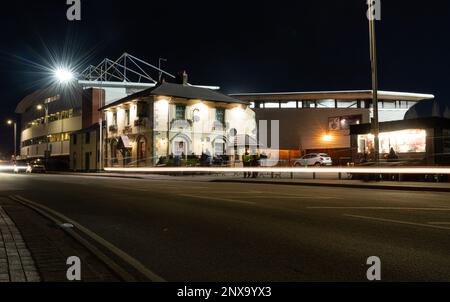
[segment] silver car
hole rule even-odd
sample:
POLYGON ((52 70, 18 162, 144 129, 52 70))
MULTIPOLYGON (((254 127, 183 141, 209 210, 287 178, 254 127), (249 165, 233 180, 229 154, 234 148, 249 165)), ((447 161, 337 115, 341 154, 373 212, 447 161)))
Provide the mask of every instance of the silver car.
POLYGON ((332 166, 333 162, 331 158, 328 154, 322 153, 312 153, 306 155, 299 159, 294 162, 294 166, 332 166))

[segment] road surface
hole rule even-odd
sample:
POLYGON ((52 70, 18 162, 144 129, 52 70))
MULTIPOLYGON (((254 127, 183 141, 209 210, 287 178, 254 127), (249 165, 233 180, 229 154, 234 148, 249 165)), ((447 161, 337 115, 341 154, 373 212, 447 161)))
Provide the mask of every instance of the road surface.
POLYGON ((0 196, 19 195, 53 209, 71 218, 112 243, 143 263, 147 268, 169 281, 366 281, 367 258, 376 255, 382 261, 382 281, 450 281, 450 193, 395 191, 367 189, 224 183, 189 180, 132 179, 55 175, 22 175, 0 174, 0 196))

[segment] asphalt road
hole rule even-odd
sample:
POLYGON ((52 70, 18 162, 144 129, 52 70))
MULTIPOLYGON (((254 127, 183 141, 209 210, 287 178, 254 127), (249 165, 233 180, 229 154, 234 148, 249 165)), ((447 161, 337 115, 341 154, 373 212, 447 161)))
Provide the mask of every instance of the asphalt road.
POLYGON ((0 195, 16 194, 54 209, 83 225, 138 259, 151 270, 169 281, 366 281, 367 258, 375 255, 382 260, 382 281, 450 281, 450 193, 418 192, 339 188, 225 183, 179 180, 150 180, 51 175, 22 175, 0 174, 0 195))

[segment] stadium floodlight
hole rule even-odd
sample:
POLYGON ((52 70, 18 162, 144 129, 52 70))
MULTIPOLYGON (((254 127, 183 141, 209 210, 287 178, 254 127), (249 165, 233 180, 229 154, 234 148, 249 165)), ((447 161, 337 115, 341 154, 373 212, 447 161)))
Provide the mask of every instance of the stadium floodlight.
POLYGON ((54 71, 54 75, 57 80, 58 80, 60 84, 64 84, 68 83, 72 80, 73 80, 75 76, 74 76, 73 72, 66 68, 59 68, 54 71))

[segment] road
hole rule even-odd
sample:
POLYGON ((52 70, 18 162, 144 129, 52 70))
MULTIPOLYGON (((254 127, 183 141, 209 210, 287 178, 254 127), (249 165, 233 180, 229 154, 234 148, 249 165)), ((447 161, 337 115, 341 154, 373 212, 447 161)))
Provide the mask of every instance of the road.
POLYGON ((222 183, 190 180, 130 179, 56 175, 22 175, 0 174, 0 196, 16 194, 56 210, 81 224, 112 243, 140 261, 148 268, 168 281, 366 281, 367 257, 378 256, 382 263, 382 281, 450 281, 450 193, 395 191, 368 189, 222 183))

